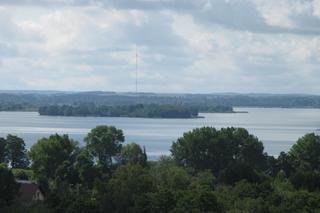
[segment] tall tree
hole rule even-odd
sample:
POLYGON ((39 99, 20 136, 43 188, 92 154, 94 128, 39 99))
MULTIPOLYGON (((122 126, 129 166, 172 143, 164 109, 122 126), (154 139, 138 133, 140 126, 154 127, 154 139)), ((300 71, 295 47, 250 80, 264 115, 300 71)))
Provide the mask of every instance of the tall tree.
POLYGON ((320 136, 316 135, 313 133, 309 134, 307 134, 298 140, 292 147, 289 152, 289 157, 290 155, 296 165, 294 166, 307 170, 316 170, 320 172, 320 136))
POLYGON ((120 152, 124 138, 122 130, 116 128, 112 126, 97 126, 96 128, 92 129, 90 133, 86 136, 85 140, 87 143, 87 148, 93 156, 97 159, 98 163, 98 165, 103 167, 104 168, 110 168, 112 164, 114 156, 115 157, 120 152))
POLYGON ((141 148, 138 144, 134 143, 130 143, 122 147, 119 157, 119 160, 121 164, 139 164, 143 166, 145 166, 147 162, 147 157, 145 152, 145 148, 143 151, 141 148))
POLYGON ((68 160, 72 162, 75 157, 77 149, 77 143, 68 137, 68 135, 60 135, 56 134, 51 136, 48 138, 44 138, 40 139, 37 143, 32 146, 29 153, 30 158, 32 162, 31 167, 37 179, 42 182, 47 183, 49 179, 51 179, 55 177, 58 167, 61 174, 62 166, 67 164, 68 160))
POLYGON ((0 208, 6 206, 10 205, 14 198, 17 196, 19 188, 19 184, 16 183, 14 177, 12 173, 7 167, 6 165, 2 164, 0 164, 0 208))
POLYGON ((97 172, 94 166, 93 160, 88 152, 85 148, 82 148, 76 158, 75 165, 75 167, 78 173, 79 177, 81 183, 88 188, 91 188, 95 179, 97 176, 97 172))
POLYGON ((0 163, 6 163, 7 161, 7 150, 6 145, 7 143, 5 138, 0 138, 0 163))
POLYGON ((247 130, 240 128, 224 128, 220 130, 216 130, 215 128, 207 127, 195 129, 193 131, 185 133, 182 137, 172 144, 171 151, 174 158, 180 165, 192 168, 198 171, 209 169, 217 176, 221 170, 230 166, 235 162, 236 162, 255 168, 260 168, 264 163, 263 145, 257 138, 247 132, 247 130))
POLYGON ((27 151, 25 147, 25 143, 23 139, 16 136, 12 135, 9 134, 6 139, 7 144, 6 142, 7 157, 8 161, 9 161, 12 168, 27 168, 29 164, 29 161, 27 155, 27 151))
POLYGON ((108 193, 112 196, 111 200, 112 202, 111 206, 106 209, 105 212, 112 212, 111 207, 113 207, 115 211, 113 212, 142 212, 140 211, 133 211, 134 208, 140 200, 144 197, 145 193, 152 191, 152 179, 150 173, 146 169, 139 165, 132 165, 128 164, 128 165, 121 166, 117 168, 107 185, 108 193))
POLYGON ((288 154, 289 154, 290 163, 295 170, 290 175, 290 179, 295 186, 299 188, 306 188, 311 191, 320 189, 320 136, 310 133, 312 134, 307 134, 301 138, 293 145, 288 154))

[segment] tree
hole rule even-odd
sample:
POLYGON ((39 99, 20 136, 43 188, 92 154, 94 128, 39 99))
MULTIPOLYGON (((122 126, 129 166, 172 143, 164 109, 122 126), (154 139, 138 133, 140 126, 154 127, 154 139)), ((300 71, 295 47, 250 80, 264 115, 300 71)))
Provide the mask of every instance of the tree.
POLYGON ((148 212, 219 212, 218 205, 214 192, 214 176, 209 172, 201 172, 194 176, 188 174, 184 168, 174 165, 166 163, 159 163, 150 168, 150 172, 152 176, 154 191, 147 194, 148 205, 150 205, 148 212))
POLYGON ((200 183, 202 182, 194 181, 188 186, 188 188, 181 193, 179 198, 175 207, 175 211, 173 212, 221 212, 219 208, 219 205, 213 189, 210 185, 202 184, 200 183))
POLYGON ((148 202, 151 206, 149 212, 171 212, 177 205, 178 200, 183 194, 185 189, 190 185, 191 181, 191 176, 187 173, 185 169, 172 164, 168 164, 164 162, 159 162, 152 167, 151 166, 150 172, 152 176, 153 182, 153 186, 155 189, 155 191, 148 194, 148 202))
POLYGON ((9 134, 6 139, 6 143, 7 157, 8 161, 9 161, 12 168, 27 168, 29 164, 29 161, 27 155, 27 151, 25 147, 25 143, 22 138, 12 135, 9 134))
POLYGON ((0 207, 2 207, 10 205, 11 203, 18 194, 19 188, 19 184, 15 182, 15 179, 12 173, 7 167, 6 165, 2 164, 0 164, 0 207))
POLYGON ((0 163, 6 163, 7 161, 7 149, 6 147, 7 143, 5 138, 0 138, 0 163))
POLYGON ((289 176, 294 172, 294 160, 292 156, 284 152, 281 152, 278 157, 277 159, 277 163, 276 163, 279 170, 285 172, 286 175, 289 176))
POLYGON ((238 155, 235 159, 239 162, 243 163, 253 168, 261 168, 264 166, 265 160, 265 155, 263 154, 264 148, 263 144, 262 142, 258 140, 258 138, 254 136, 249 134, 247 130, 243 128, 231 128, 231 135, 230 140, 237 145, 237 151, 238 155))
POLYGON ((315 190, 320 189, 320 136, 310 133, 312 134, 307 134, 301 138, 293 145, 288 154, 289 163, 291 170, 289 178, 296 187, 301 188, 305 188, 311 191, 315 190))
POLYGON ((218 176, 218 181, 219 183, 230 184, 243 180, 247 180, 251 182, 259 182, 262 178, 253 167, 251 167, 247 164, 246 164, 239 162, 235 162, 231 164, 226 168, 221 170, 218 176))
POLYGON ((117 156, 121 149, 124 138, 122 130, 116 128, 112 126, 97 126, 96 128, 92 129, 90 133, 86 136, 85 140, 87 143, 87 148, 92 155, 97 159, 99 167, 100 166, 102 166, 102 168, 108 169, 112 166, 113 158, 117 156))
POLYGON ((19 180, 31 180, 33 175, 33 174, 32 170, 26 169, 13 169, 11 170, 15 178, 19 180))
POLYGON ((178 164, 186 167, 193 168, 197 171, 209 169, 217 176, 221 170, 229 167, 235 162, 248 166, 254 169, 257 168, 261 168, 264 164, 265 156, 263 152, 263 145, 257 138, 247 132, 247 130, 240 128, 224 128, 220 130, 216 130, 215 128, 207 127, 195 129, 193 131, 185 133, 182 137, 172 144, 171 151, 174 158, 178 164))
POLYGON ((307 170, 315 170, 320 172, 320 136, 316 135, 313 133, 309 134, 307 134, 298 140, 292 147, 289 152, 289 156, 291 157, 294 162, 296 168, 299 167, 302 169, 307 170))
POLYGON ((31 167, 37 180, 46 184, 47 184, 49 179, 53 179, 55 176, 58 168, 62 169, 61 165, 62 166, 67 164, 63 162, 69 161, 73 162, 78 150, 77 143, 69 138, 68 135, 60 135, 56 134, 51 136, 48 138, 44 138, 40 139, 37 143, 32 146, 29 153, 30 158, 32 162, 31 167))
POLYGON ((215 193, 219 202, 222 207, 222 212, 251 212, 266 213, 271 211, 268 211, 269 206, 267 202, 272 193, 272 189, 271 184, 267 183, 257 184, 259 183, 251 183, 245 180, 236 183, 232 186, 221 185, 216 188, 215 193))
POLYGON ((122 164, 139 164, 143 166, 145 166, 147 162, 147 157, 145 152, 145 148, 143 151, 141 148, 138 144, 134 143, 130 143, 122 147, 121 151, 119 155, 119 162, 122 164))
MULTIPOLYGON (((152 191, 152 179, 150 173, 146 169, 139 165, 134 165, 128 164, 120 167, 116 169, 112 177, 107 185, 108 192, 101 196, 108 196, 106 197, 112 200, 109 206, 104 207, 104 212, 141 212, 139 208, 141 207, 137 208, 137 204, 147 193, 152 191)), ((102 203, 106 204, 106 202, 100 202, 102 203)))
POLYGON ((85 148, 82 148, 76 158, 75 165, 75 167, 78 173, 80 181, 86 188, 92 188, 93 184, 94 181, 97 176, 98 175, 91 157, 88 152, 85 148))

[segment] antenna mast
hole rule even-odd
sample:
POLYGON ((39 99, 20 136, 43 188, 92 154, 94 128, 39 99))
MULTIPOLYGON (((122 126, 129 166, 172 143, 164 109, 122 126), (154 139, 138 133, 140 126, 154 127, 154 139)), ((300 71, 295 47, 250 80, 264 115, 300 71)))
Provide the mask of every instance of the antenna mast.
POLYGON ((135 82, 136 96, 138 93, 138 56, 137 45, 135 49, 136 49, 136 55, 135 53, 136 57, 136 82, 135 82))

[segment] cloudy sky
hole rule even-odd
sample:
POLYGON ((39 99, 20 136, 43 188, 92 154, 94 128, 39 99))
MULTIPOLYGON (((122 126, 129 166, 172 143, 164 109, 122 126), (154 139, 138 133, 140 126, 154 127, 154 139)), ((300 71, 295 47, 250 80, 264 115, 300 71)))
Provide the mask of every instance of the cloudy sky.
POLYGON ((65 90, 135 91, 135 46, 138 50, 139 72, 139 91, 150 92, 183 92, 202 93, 225 92, 309 93, 320 94, 320 0, 0 0, 0 89, 65 90))

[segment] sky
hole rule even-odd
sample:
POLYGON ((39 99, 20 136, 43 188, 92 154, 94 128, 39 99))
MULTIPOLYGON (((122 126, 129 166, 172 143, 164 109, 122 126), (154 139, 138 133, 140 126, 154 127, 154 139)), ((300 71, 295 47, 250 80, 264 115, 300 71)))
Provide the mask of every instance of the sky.
POLYGON ((20 90, 111 91, 126 92, 135 91, 135 69, 136 63, 135 52, 138 51, 138 92, 183 93, 209 93, 228 92, 251 93, 299 93, 320 94, 320 0, 0 0, 0 90, 20 90))

